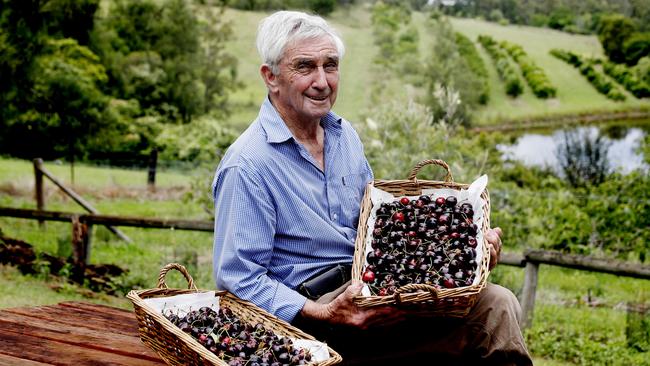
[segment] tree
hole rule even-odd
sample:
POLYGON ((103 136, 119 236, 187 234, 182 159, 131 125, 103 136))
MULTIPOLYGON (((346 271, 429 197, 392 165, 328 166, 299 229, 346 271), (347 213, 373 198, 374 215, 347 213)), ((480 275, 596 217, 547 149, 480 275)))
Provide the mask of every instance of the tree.
POLYGON ((84 41, 92 27, 94 14, 98 0, 1 0, 0 17, 0 100, 1 111, 0 126, 4 132, 0 135, 0 145, 3 152, 25 157, 53 157, 65 151, 74 151, 78 146, 68 140, 62 142, 62 131, 77 133, 79 124, 95 125, 107 104, 100 88, 106 77, 97 57, 87 48, 79 45, 79 40, 72 38, 59 38, 66 36, 77 37, 84 41))
POLYGON ((574 187, 584 187, 592 185, 598 185, 602 183, 610 172, 610 166, 607 154, 610 143, 606 138, 599 134, 593 134, 591 130, 584 130, 580 131, 564 131, 564 138, 563 143, 558 146, 557 151, 558 160, 561 168, 567 181, 574 187))
MULTIPOLYGON (((39 76, 34 79, 33 92, 30 98, 30 110, 21 116, 21 122, 30 130, 29 139, 35 140, 30 145, 38 151, 39 147, 52 146, 55 153, 66 153, 72 160, 78 152, 84 152, 84 138, 92 135, 109 126, 104 125, 103 115, 109 99, 99 89, 107 79, 106 73, 97 56, 87 48, 79 45, 73 38, 47 41, 45 52, 35 59, 35 73, 39 76)), ((44 150, 40 155, 48 154, 44 150)))
POLYGON ((326 16, 333 12, 335 8, 336 4, 336 0, 308 0, 307 3, 309 9, 313 12, 322 16, 326 16))
POLYGON ((639 60, 643 57, 650 55, 650 33, 634 33, 625 42, 623 46, 623 51, 625 55, 625 60, 628 65, 636 65, 639 60))
POLYGON ((483 89, 482 82, 471 69, 466 60, 460 53, 456 41, 456 36, 449 22, 443 18, 437 21, 432 21, 433 31, 435 35, 435 43, 427 65, 427 105, 432 109, 435 121, 444 120, 448 112, 441 100, 448 100, 439 96, 453 96, 457 91, 458 97, 458 104, 454 109, 455 120, 467 126, 470 122, 472 107, 477 106, 480 100, 480 95, 483 89))
POLYGON ((189 123, 194 117, 210 111, 222 115, 227 114, 227 93, 236 86, 236 60, 224 52, 224 45, 232 34, 229 24, 223 21, 221 4, 208 2, 200 12, 184 0, 168 0, 160 2, 151 0, 118 0, 113 3, 106 17, 100 19, 93 34, 93 46, 107 66, 114 97, 138 100, 144 114, 154 114, 162 116, 164 121, 189 123), (198 18, 197 13, 203 14, 198 18))
POLYGON ((76 40, 80 45, 88 45, 90 34, 94 25, 94 16, 99 6, 99 0, 51 0, 44 1, 40 10, 46 20, 46 29, 49 36, 59 38, 71 38, 76 40))
POLYGON ((636 30, 636 27, 632 20, 622 15, 617 15, 619 14, 602 17, 600 23, 598 30, 598 36, 601 43, 606 54, 612 62, 620 63, 625 62, 625 53, 623 48, 626 40, 629 39, 636 30))

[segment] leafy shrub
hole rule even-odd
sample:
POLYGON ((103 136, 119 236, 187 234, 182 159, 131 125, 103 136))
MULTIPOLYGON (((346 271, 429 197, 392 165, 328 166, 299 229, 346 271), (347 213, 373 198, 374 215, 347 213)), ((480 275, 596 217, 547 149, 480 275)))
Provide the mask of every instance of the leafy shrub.
POLYGON ((439 103, 444 99, 454 95, 455 91, 458 95, 459 103, 455 105, 455 120, 467 127, 471 120, 474 107, 478 105, 481 99, 480 93, 484 89, 480 77, 474 73, 467 61, 460 52, 453 28, 447 19, 442 18, 437 20, 429 20, 429 33, 435 41, 426 65, 426 77, 427 93, 425 97, 425 102, 432 110, 436 120, 444 120, 450 124, 447 110, 448 102, 439 103), (444 89, 445 97, 440 93, 444 89))
POLYGON ((623 45, 623 51, 625 55, 625 60, 628 65, 635 65, 643 57, 650 55, 650 33, 635 33, 627 39, 623 45))
POLYGON ((403 4, 390 4, 379 2, 372 7, 372 18, 374 42, 379 48, 379 54, 375 57, 374 62, 385 67, 392 67, 399 66, 403 55, 417 55, 417 48, 419 37, 416 27, 408 27, 400 35, 400 30, 405 26, 409 25, 411 21, 411 14, 409 9, 403 4))
POLYGON ((638 78, 650 86, 650 56, 645 57, 641 58, 635 67, 633 67, 633 71, 638 78))
POLYGON ((601 19, 598 30, 598 37, 608 58, 613 62, 620 63, 625 62, 626 56, 624 49, 624 44, 636 31, 636 26, 632 20, 620 14, 611 15, 605 16, 601 19))
POLYGON ((472 41, 461 33, 456 32, 455 34, 457 47, 459 52, 465 60, 468 66, 480 81, 481 85, 481 89, 479 93, 478 103, 484 105, 488 103, 489 99, 489 90, 488 73, 484 63, 472 41))
POLYGON ((550 98, 555 97, 557 90, 550 82, 547 76, 541 68, 537 66, 534 62, 526 53, 521 46, 505 41, 500 44, 518 64, 522 71, 524 77, 535 95, 540 98, 550 98))
POLYGON ((624 316, 619 312, 608 311, 603 309, 566 307, 565 305, 543 305, 535 308, 535 324, 526 333, 527 343, 532 354, 585 366, 606 365, 619 366, 647 364, 647 353, 641 353, 627 347, 623 330, 624 316), (583 329, 584 325, 590 329, 583 329), (562 306, 562 311, 557 310, 562 306))
POLYGON ((580 70, 581 74, 583 74, 592 85, 597 90, 608 98, 617 101, 622 101, 626 99, 625 94, 614 84, 610 81, 600 72, 592 66, 596 63, 601 61, 599 60, 585 60, 580 56, 570 51, 554 49, 549 52, 554 56, 572 65, 580 70))
POLYGON ((643 81, 628 67, 622 64, 614 64, 614 63, 605 61, 603 64, 603 71, 610 76, 615 79, 618 83, 622 85, 635 96, 638 98, 650 97, 650 85, 643 81))
POLYGON ((506 84, 506 93, 512 97, 516 97, 522 93, 523 93, 523 84, 517 72, 509 59, 507 54, 491 36, 481 35, 478 38, 479 43, 481 43, 492 59, 495 64, 498 73, 500 77, 506 84))
MULTIPOLYGON (((438 123, 429 107, 411 101, 406 105, 396 102, 382 104, 366 114, 365 123, 356 126, 364 143, 364 150, 377 179, 405 179, 414 165, 423 160, 435 158, 442 159, 449 163, 455 180, 459 182, 466 182, 476 178, 493 164, 498 164, 497 155, 491 155, 488 151, 494 151, 494 141, 485 135, 472 134, 462 128, 452 130, 446 123, 438 123)), ((441 179, 444 175, 439 169, 423 169, 418 176, 423 179, 441 179)))

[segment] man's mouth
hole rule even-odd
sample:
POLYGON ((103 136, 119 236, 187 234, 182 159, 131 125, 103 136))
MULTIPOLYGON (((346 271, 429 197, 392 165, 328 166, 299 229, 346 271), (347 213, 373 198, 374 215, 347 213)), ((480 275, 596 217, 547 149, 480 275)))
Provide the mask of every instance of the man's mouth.
POLYGON ((328 99, 329 96, 328 95, 320 96, 313 96, 307 95, 306 94, 307 98, 317 101, 323 101, 327 99, 328 99))

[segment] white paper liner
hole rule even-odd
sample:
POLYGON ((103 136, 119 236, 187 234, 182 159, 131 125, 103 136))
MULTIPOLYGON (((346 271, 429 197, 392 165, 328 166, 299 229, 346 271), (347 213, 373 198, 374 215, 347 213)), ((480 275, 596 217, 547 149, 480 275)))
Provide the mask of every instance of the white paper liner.
MULTIPOLYGON (((166 297, 143 299, 144 302, 158 312, 165 314, 171 311, 179 316, 184 316, 191 311, 200 309, 205 306, 217 311, 219 310, 219 298, 214 291, 207 291, 188 294, 184 294, 166 297)), ((291 338, 295 347, 304 349, 310 352, 312 356, 311 362, 320 362, 329 359, 330 355, 326 344, 315 340, 291 338)))
MULTIPOLYGON (((459 190, 446 188, 436 189, 423 189, 421 195, 432 195, 432 201, 439 197, 445 197, 453 196, 457 198, 459 204, 465 201, 471 204, 474 212, 473 221, 478 227, 476 238, 477 242, 476 253, 477 270, 472 285, 478 284, 482 275, 482 271, 483 249, 484 245, 483 240, 482 226, 484 217, 483 210, 484 201, 480 197, 488 183, 488 179, 487 175, 483 175, 472 182, 468 188, 459 190)), ((392 194, 372 186, 370 193, 372 207, 370 215, 367 221, 367 234, 365 239, 364 268, 368 265, 366 257, 373 250, 371 245, 372 239, 372 234, 376 219, 376 212, 382 203, 389 203, 393 202, 398 198, 392 194)), ((361 292, 363 296, 372 296, 368 284, 364 284, 361 292)), ((411 199, 417 199, 420 195, 416 196, 405 196, 411 199)))

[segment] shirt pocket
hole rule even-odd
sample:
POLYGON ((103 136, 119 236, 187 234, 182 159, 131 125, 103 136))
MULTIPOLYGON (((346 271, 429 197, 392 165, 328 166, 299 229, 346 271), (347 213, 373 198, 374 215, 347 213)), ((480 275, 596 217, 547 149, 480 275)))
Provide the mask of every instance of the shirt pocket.
POLYGON ((340 182, 342 186, 340 199, 341 203, 341 216, 340 220, 341 224, 356 229, 357 227, 361 202, 366 185, 367 178, 365 174, 359 174, 352 174, 340 177, 340 182))

